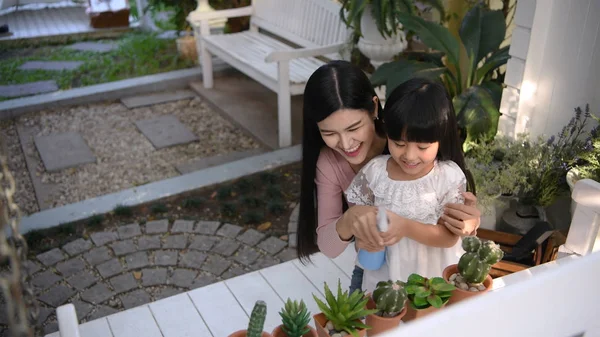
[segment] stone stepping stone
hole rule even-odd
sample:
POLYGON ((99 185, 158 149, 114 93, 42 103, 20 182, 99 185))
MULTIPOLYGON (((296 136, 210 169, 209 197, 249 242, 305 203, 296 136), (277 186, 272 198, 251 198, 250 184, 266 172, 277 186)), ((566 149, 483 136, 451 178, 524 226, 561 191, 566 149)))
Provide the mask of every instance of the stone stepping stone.
POLYGON ((198 140, 198 137, 194 134, 174 116, 168 115, 158 117, 144 120, 135 121, 135 124, 145 137, 147 137, 156 149, 160 149, 176 145, 183 144, 198 140))
POLYGON ((77 166, 88 163, 95 163, 96 159, 91 150, 87 145, 81 135, 75 132, 70 132, 66 133, 45 136, 38 136, 34 138, 34 141, 45 167, 48 172, 58 171, 64 169, 77 166))
POLYGON ((192 172, 212 167, 253 156, 258 155, 266 151, 262 149, 253 149, 246 151, 240 151, 227 154, 202 158, 186 163, 176 165, 176 169, 182 174, 186 174, 192 172))
POLYGON ((76 69, 81 66, 85 62, 79 61, 29 61, 20 66, 19 69, 24 70, 48 70, 57 71, 68 70, 72 70, 76 69))
POLYGON ((8 85, 0 85, 0 97, 16 97, 39 94, 45 93, 52 92, 59 90, 58 86, 55 81, 51 80, 46 81, 41 81, 28 83, 24 84, 8 85))
POLYGON ((108 52, 114 50, 118 48, 118 44, 116 43, 93 42, 80 42, 69 46, 66 48, 82 51, 88 51, 102 53, 108 52))
POLYGON ((193 91, 189 90, 177 90, 179 91, 166 92, 162 93, 160 92, 136 96, 133 96, 121 99, 121 101, 126 107, 130 109, 174 101, 196 97, 196 95, 193 91))

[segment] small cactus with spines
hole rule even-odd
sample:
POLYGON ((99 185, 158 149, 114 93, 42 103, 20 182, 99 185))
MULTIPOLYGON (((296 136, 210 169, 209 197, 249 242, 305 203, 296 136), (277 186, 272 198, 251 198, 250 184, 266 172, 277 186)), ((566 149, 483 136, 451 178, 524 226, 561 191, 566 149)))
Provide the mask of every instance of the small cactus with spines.
POLYGON ((288 299, 283 308, 279 313, 282 319, 283 326, 282 328, 288 337, 300 337, 309 332, 311 330, 308 326, 310 319, 310 313, 302 299, 299 303, 295 300, 288 299))
POLYGON ((400 281, 384 281, 378 282, 372 296, 377 308, 379 316, 386 317, 392 317, 396 316, 404 309, 408 296, 408 295, 404 287, 404 283, 400 281))
POLYGON ((265 302, 261 300, 257 300, 255 304, 251 313, 249 322, 247 330, 247 337, 261 337, 263 330, 267 312, 267 307, 265 302))
POLYGON ((467 252, 462 255, 458 263, 458 270, 463 279, 469 283, 474 284, 482 283, 488 275, 492 265, 503 259, 504 253, 497 244, 492 241, 488 241, 482 242, 477 236, 470 236, 464 238, 462 241, 462 248, 467 252))

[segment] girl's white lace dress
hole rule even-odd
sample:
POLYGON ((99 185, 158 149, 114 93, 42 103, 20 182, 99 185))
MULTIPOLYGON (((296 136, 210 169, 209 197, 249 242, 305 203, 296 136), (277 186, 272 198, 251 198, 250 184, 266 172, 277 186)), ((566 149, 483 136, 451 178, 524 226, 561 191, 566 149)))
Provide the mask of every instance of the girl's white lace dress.
MULTIPOLYGON (((466 177, 458 165, 452 161, 436 161, 432 170, 426 175, 418 179, 409 181, 398 181, 390 179, 387 172, 387 161, 392 160, 390 155, 383 155, 375 158, 361 169, 345 192, 347 200, 350 204, 381 206, 403 217, 427 224, 435 225, 442 214, 444 205, 448 203, 463 203, 464 199, 461 194, 466 190, 466 177)), ((362 290, 372 293, 378 281, 389 280, 397 280, 406 281, 410 274, 417 273, 425 277, 431 277, 442 276, 443 269, 448 265, 457 263, 464 251, 461 246, 461 240, 457 241, 456 245, 450 248, 430 247, 405 237, 396 244, 386 248, 386 264, 377 271, 364 270, 362 290)))

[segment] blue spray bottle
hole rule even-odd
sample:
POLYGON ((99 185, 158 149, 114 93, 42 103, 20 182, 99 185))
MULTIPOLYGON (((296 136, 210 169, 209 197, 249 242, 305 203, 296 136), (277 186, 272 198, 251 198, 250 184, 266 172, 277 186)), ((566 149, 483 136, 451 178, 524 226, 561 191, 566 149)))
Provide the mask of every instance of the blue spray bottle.
MULTIPOLYGON (((360 249, 358 253, 358 259, 360 264, 364 269, 371 270, 376 270, 380 269, 385 262, 385 255, 386 251, 385 248, 383 250, 376 252, 369 252, 365 250, 360 249)), ((379 206, 377 216, 377 227, 380 232, 386 232, 388 229, 388 219, 385 208, 379 206)))

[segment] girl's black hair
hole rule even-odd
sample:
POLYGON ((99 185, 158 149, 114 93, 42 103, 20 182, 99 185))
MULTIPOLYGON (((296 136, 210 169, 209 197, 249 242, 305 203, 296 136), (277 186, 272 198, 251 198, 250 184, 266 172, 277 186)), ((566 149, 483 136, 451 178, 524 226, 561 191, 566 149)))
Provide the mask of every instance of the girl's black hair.
POLYGON ((473 177, 467 169, 458 130, 458 126, 452 101, 444 87, 441 83, 422 78, 413 78, 399 85, 390 95, 386 101, 386 105, 381 116, 388 139, 399 141, 404 136, 404 141, 429 143, 439 142, 438 160, 452 160, 461 168, 467 179, 467 190, 475 194, 475 186, 473 177))
MULTIPOLYGON (((325 119, 333 113, 341 109, 350 109, 361 110, 373 114, 376 108, 373 98, 376 94, 369 80, 362 70, 348 62, 338 60, 329 62, 316 70, 311 76, 307 82, 304 93, 302 153, 302 169, 300 203, 297 236, 297 253, 301 260, 310 260, 309 255, 319 251, 316 241, 317 215, 317 203, 315 179, 317 161, 321 150, 325 145, 318 128, 317 123, 325 119)), ((375 122, 375 129, 378 135, 384 136, 382 122, 378 118, 375 122)), ((377 111, 382 111, 379 101, 377 111)))

